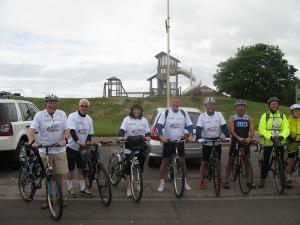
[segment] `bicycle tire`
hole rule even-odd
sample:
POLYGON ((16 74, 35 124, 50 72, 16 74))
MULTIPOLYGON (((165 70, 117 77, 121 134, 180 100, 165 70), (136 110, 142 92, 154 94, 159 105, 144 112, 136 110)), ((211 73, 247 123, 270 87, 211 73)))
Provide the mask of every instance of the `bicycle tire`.
POLYGON ((207 173, 207 177, 210 182, 212 179, 212 159, 209 160, 207 165, 208 165, 207 173))
POLYGON ((183 165, 180 158, 179 157, 175 157, 173 163, 173 184, 175 195, 177 198, 181 198, 184 192, 185 186, 185 174, 184 170, 183 165))
POLYGON ((218 160, 217 159, 213 159, 212 166, 212 176, 214 192, 217 198, 220 194, 220 185, 221 187, 220 181, 221 183, 220 171, 218 163, 218 160))
POLYGON ((108 167, 109 179, 111 184, 115 187, 118 185, 121 179, 121 177, 120 175, 122 171, 122 165, 121 167, 120 162, 118 156, 117 157, 116 153, 112 153, 109 160, 108 167))
POLYGON ((283 166, 282 161, 280 157, 281 156, 276 156, 275 161, 275 167, 273 171, 275 181, 276 185, 276 188, 279 194, 283 193, 285 187, 284 182, 285 182, 285 178, 283 166))
POLYGON ((33 196, 35 192, 34 187, 33 189, 34 183, 34 181, 27 171, 22 165, 19 170, 18 177, 18 186, 20 193, 21 196, 24 201, 29 201, 33 200, 33 196))
POLYGON ((239 165, 238 155, 236 154, 235 153, 234 158, 232 165, 233 165, 232 168, 232 180, 235 181, 238 179, 239 172, 239 168, 238 163, 239 165))
POLYGON ((141 200, 143 192, 143 178, 140 166, 138 164, 131 167, 130 181, 130 184, 132 196, 133 201, 137 203, 141 200))
POLYGON ((92 169, 89 161, 87 162, 88 170, 83 170, 83 174, 85 179, 85 183, 86 187, 90 189, 92 187, 93 181, 95 177, 95 175, 92 171, 92 169))
POLYGON ((240 165, 238 177, 239 185, 241 192, 245 195, 249 194, 252 188, 253 180, 253 172, 251 163, 249 159, 247 158, 240 160, 240 165))
POLYGON ((49 175, 47 175, 46 180, 46 194, 47 200, 49 207, 49 212, 51 216, 54 220, 59 220, 61 217, 63 213, 63 206, 64 202, 62 190, 55 175, 53 174, 49 175))
POLYGON ((96 178, 98 190, 101 201, 102 202, 104 206, 109 206, 111 203, 112 194, 111 191, 111 185, 107 172, 104 167, 102 163, 99 160, 97 166, 97 171, 96 178))

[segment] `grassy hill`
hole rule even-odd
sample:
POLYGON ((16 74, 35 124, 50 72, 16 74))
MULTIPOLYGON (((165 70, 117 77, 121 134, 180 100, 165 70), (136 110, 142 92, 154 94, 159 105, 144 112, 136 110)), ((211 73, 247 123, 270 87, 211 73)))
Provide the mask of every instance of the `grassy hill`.
MULTIPOLYGON (((131 98, 119 97, 113 97, 111 98, 90 98, 91 105, 88 114, 94 119, 94 125, 95 135, 100 136, 115 136, 117 133, 124 117, 128 115, 131 106, 136 103, 142 105, 145 117, 150 118, 156 107, 162 107, 166 106, 166 98, 164 97, 131 98)), ((217 104, 215 109, 222 112, 228 122, 230 115, 235 114, 234 105, 234 99, 226 97, 216 97, 217 104)), ((263 112, 267 110, 267 105, 264 103, 260 103, 247 101, 247 113, 253 117, 255 122, 255 127, 257 128, 260 116, 263 112)), ((71 98, 65 98, 59 100, 59 109, 65 111, 67 115, 76 110, 79 99, 71 98)), ((182 106, 199 108, 201 111, 205 111, 203 103, 204 97, 182 97, 182 106)), ((30 100, 41 109, 45 108, 42 98, 27 98, 30 100)), ((281 105, 281 110, 289 116, 289 108, 281 105)))

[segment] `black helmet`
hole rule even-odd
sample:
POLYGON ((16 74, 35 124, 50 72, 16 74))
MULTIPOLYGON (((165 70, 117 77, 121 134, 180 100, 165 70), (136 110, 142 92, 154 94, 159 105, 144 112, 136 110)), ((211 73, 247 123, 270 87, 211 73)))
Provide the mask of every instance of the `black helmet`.
POLYGON ((243 105, 246 106, 246 101, 243 99, 236 99, 235 104, 235 106, 239 105, 243 105))
POLYGON ((278 102, 279 104, 279 99, 278 98, 273 96, 274 97, 270 97, 267 101, 268 105, 269 104, 274 101, 278 102))
POLYGON ((44 101, 46 102, 50 101, 54 101, 58 102, 59 100, 57 96, 53 94, 49 94, 45 96, 44 101))

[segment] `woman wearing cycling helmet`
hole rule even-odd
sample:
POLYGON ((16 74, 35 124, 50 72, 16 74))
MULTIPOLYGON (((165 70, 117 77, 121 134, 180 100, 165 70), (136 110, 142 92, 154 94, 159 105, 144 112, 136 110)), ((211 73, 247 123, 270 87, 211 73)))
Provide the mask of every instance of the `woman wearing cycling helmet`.
MULTIPOLYGON (((204 190, 205 186, 204 179, 208 160, 211 153, 212 147, 211 143, 203 143, 203 142, 203 138, 206 139, 217 139, 221 138, 221 132, 223 132, 226 138, 230 140, 230 134, 227 126, 224 117, 221 112, 215 111, 215 99, 212 97, 207 97, 204 102, 206 109, 206 113, 201 113, 198 119, 196 133, 196 140, 203 144, 202 153, 202 160, 200 168, 200 173, 201 179, 199 182, 199 188, 204 190)), ((221 143, 216 143, 216 149, 218 153, 219 161, 221 157, 221 143)), ((221 187, 223 182, 221 181, 221 187)))
POLYGON ((295 157, 297 156, 298 148, 298 143, 295 142, 300 140, 300 104, 294 104, 290 107, 292 116, 288 119, 290 128, 290 135, 288 138, 288 160, 286 184, 286 188, 292 188, 292 181, 291 179, 292 171, 295 161, 295 157))
MULTIPOLYGON (((120 141, 126 139, 125 148, 129 151, 124 154, 130 154, 130 149, 133 147, 144 146, 144 151, 140 151, 137 155, 138 160, 143 173, 143 169, 146 155, 147 144, 146 146, 145 140, 150 140, 150 130, 149 125, 147 119, 143 115, 142 106, 136 104, 131 107, 131 112, 130 110, 129 116, 125 117, 120 128, 117 140, 120 141)), ((127 185, 127 196, 131 198, 130 179, 129 180, 130 173, 130 167, 127 167, 126 173, 127 185)))

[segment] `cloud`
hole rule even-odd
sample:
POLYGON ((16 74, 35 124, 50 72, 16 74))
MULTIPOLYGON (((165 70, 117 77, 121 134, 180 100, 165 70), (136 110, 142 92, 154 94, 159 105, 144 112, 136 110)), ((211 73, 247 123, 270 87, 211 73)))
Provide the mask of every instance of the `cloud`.
MULTIPOLYGON (((153 57, 162 50, 166 52, 167 38, 164 24, 167 14, 166 1, 156 0, 147 1, 133 0, 113 0, 109 1, 93 0, 86 1, 82 0, 29 0, 25 1, 11 0, 1 0, 0 6, 0 90, 10 90, 40 96, 52 91, 66 97, 78 97, 101 96, 103 91, 103 84, 108 77, 117 76, 123 81, 127 91, 146 91, 149 87, 146 79, 156 73, 157 60, 153 57)), ((213 75, 216 71, 217 64, 228 59, 243 45, 251 45, 257 43, 265 43, 275 45, 279 45, 289 63, 300 69, 300 50, 297 43, 300 38, 300 2, 293 0, 262 0, 228 0, 220 1, 190 0, 186 2, 179 0, 172 0, 170 4, 170 14, 171 20, 170 39, 171 55, 181 60, 180 67, 188 70, 192 68, 194 74, 207 85, 212 86, 213 82, 213 75)), ((180 77, 180 85, 186 87, 189 82, 186 78, 180 77)))

